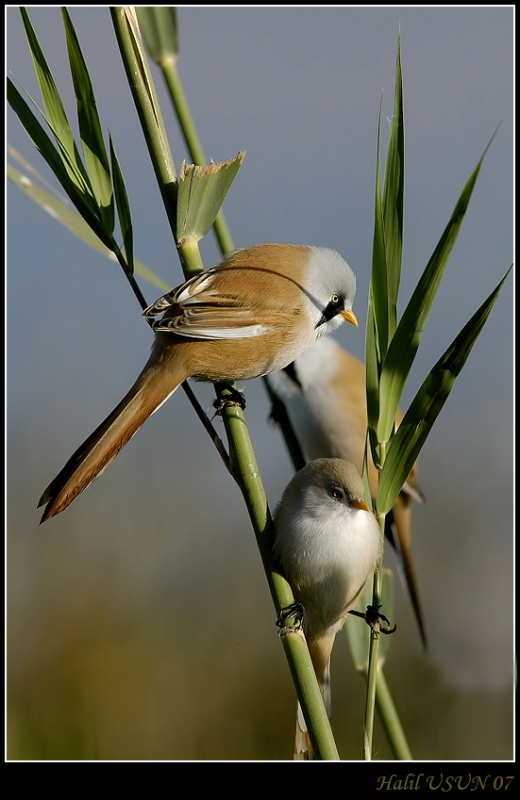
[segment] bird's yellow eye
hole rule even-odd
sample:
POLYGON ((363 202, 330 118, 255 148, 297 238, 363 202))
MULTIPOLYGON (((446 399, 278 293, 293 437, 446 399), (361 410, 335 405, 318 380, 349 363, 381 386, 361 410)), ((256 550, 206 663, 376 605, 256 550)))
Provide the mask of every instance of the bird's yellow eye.
POLYGON ((337 293, 333 293, 331 296, 331 298, 330 302, 335 305, 337 305, 340 301, 340 297, 337 293))

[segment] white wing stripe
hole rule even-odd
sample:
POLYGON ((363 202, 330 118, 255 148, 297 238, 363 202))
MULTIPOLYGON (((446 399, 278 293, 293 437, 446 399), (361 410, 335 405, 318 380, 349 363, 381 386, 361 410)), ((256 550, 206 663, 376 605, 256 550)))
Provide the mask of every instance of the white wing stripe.
POLYGON ((239 339, 263 335, 272 329, 268 326, 257 324, 255 325, 235 327, 209 328, 204 327, 200 328, 195 327, 162 327, 158 324, 154 326, 154 330, 172 331, 177 335, 195 339, 212 340, 239 339))

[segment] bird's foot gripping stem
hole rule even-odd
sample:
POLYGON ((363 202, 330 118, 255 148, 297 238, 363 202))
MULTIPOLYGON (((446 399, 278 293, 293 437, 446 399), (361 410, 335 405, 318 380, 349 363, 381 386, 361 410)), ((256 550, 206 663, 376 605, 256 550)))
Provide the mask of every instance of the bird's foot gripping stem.
POLYGON ((277 619, 276 624, 279 629, 279 633, 280 637, 285 637, 288 633, 301 631, 304 613, 304 608, 301 602, 295 601, 289 605, 281 608, 277 619))
POLYGON ((379 612, 381 605, 376 606, 368 605, 365 612, 361 612, 353 610, 348 611, 351 614, 363 618, 372 630, 374 630, 374 626, 376 622, 379 622, 379 631, 385 635, 394 633, 398 627, 395 622, 392 627, 389 619, 383 614, 379 612), (383 622, 386 624, 381 624, 383 622))
POLYGON ((226 382, 218 382, 215 387, 220 394, 224 390, 226 390, 226 394, 213 401, 213 405, 216 410, 216 414, 220 414, 225 407, 230 406, 237 406, 244 410, 246 406, 246 401, 244 391, 243 389, 237 388, 226 382))

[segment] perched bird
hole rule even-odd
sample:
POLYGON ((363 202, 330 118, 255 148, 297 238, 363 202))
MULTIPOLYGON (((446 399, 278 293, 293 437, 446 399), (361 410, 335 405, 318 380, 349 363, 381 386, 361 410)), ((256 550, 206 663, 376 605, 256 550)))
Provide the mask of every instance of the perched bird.
MULTIPOLYGON (((381 536, 376 518, 365 503, 362 480, 353 464, 338 458, 319 458, 309 463, 293 477, 284 492, 274 514, 274 534, 273 555, 275 563, 290 584, 295 598, 303 605, 303 628, 318 682, 327 704, 329 665, 330 657, 336 634, 342 627, 349 611, 355 605, 368 577, 376 566, 381 550, 381 536)), ((313 760, 312 748, 300 706, 298 707, 294 758, 298 760, 313 760)))
MULTIPOLYGON (((283 402, 299 442, 310 459, 321 457, 340 457, 352 462, 360 472, 362 471, 367 423, 365 373, 363 364, 327 335, 318 340, 286 368, 269 376, 268 381, 274 392, 283 402)), ((421 503, 424 498, 416 482, 417 468, 415 464, 407 480, 386 518, 385 534, 394 547, 400 564, 423 644, 427 642, 411 549, 411 520, 412 498, 421 503)), ((369 481, 373 501, 377 492, 377 471, 370 457, 369 462, 369 481)), ((399 411, 396 419, 397 425, 404 415, 399 411)))
POLYGON ((354 273, 338 253, 329 249, 298 245, 264 244, 234 252, 214 268, 199 274, 160 298, 143 313, 152 321, 155 337, 150 357, 134 384, 119 404, 72 456, 41 496, 39 506, 46 505, 41 522, 64 510, 110 463, 151 414, 189 377, 205 381, 230 381, 252 379, 285 367, 322 334, 331 332, 346 320, 358 326, 352 307, 356 285, 354 273))

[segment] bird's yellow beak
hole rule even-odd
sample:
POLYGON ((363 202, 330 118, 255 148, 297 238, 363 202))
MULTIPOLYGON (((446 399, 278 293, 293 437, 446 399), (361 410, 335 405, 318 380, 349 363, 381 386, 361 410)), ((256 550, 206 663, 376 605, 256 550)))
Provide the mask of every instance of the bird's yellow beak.
POLYGON ((350 504, 352 507, 360 509, 366 511, 370 511, 369 507, 367 505, 364 500, 360 499, 354 499, 350 504))
POLYGON ((345 310, 341 312, 341 316, 346 320, 353 324, 356 327, 358 327, 358 322, 356 317, 353 311, 349 310, 345 310))

